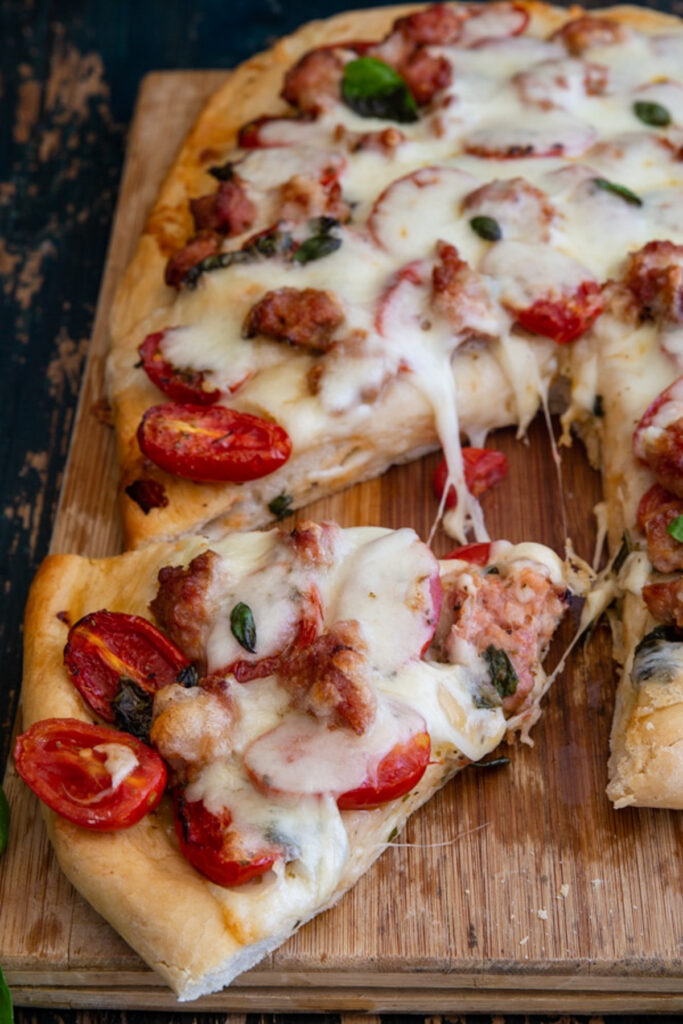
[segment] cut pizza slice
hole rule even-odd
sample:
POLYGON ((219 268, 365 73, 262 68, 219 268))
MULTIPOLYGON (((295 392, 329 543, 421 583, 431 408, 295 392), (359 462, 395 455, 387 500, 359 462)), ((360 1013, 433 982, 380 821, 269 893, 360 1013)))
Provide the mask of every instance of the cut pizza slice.
POLYGON ((211 542, 198 537, 101 560, 52 555, 37 574, 27 611, 23 733, 14 749, 18 771, 46 804, 45 820, 61 866, 73 884, 185 1001, 218 989, 277 947, 303 923, 334 903, 369 868, 413 812, 462 767, 487 755, 508 735, 529 733, 548 683, 541 662, 568 602, 570 570, 551 550, 536 544, 483 543, 457 550, 440 564, 411 529, 349 528, 304 522, 292 532, 235 533, 211 542))
POLYGON ((683 347, 683 246, 657 239, 630 253, 606 291, 607 307, 591 334, 573 350, 574 402, 567 418, 578 418, 590 452, 601 467, 604 485, 604 525, 613 562, 607 579, 619 604, 613 616, 614 654, 622 667, 611 735, 608 795, 615 805, 683 808, 683 461, 683 347))

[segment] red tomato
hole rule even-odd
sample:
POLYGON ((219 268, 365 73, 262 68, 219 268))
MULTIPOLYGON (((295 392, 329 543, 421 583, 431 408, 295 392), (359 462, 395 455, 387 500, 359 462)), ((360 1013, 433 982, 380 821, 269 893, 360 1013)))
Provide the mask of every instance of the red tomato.
POLYGON ((14 750, 15 765, 21 777, 39 798, 55 812, 75 824, 95 830, 112 831, 132 826, 158 805, 165 788, 167 775, 163 760, 154 750, 129 734, 106 727, 68 718, 64 719, 46 719, 36 723, 17 739, 14 750), (103 746, 112 744, 128 748, 135 756, 138 764, 112 789, 112 777, 106 765, 107 753, 103 746))
POLYGON ((462 560, 474 565, 486 566, 490 559, 491 542, 476 542, 456 548, 441 558, 446 559, 457 559, 462 560))
POLYGON ((202 405, 210 405, 217 401, 221 393, 217 388, 208 389, 204 387, 204 371, 178 368, 164 358, 161 348, 166 332, 162 331, 149 334, 138 348, 143 368, 151 381, 168 397, 176 402, 196 403, 202 405))
MULTIPOLYGON (((473 496, 478 497, 488 489, 500 481, 506 476, 508 469, 507 457, 502 453, 496 450, 482 449, 469 447, 462 449, 465 481, 469 490, 473 496)), ((435 470, 433 480, 433 486, 436 497, 441 499, 448 475, 447 459, 443 458, 438 464, 435 470)), ((457 496, 455 488, 451 486, 446 499, 446 508, 454 508, 457 503, 457 496)))
POLYGON ((152 407, 146 411, 138 429, 138 443, 143 454, 162 469, 177 476, 196 481, 217 482, 245 482, 270 474, 286 462, 291 452, 291 441, 284 429, 277 424, 253 415, 218 406, 207 407, 169 403, 152 407))
POLYGON ((181 851, 196 869, 216 884, 226 887, 239 886, 271 869, 276 862, 284 856, 284 849, 263 839, 251 844, 247 838, 231 828, 232 818, 228 810, 217 816, 208 811, 202 801, 187 801, 181 790, 176 790, 174 797, 175 825, 181 851))
POLYGON ((429 734, 425 731, 413 735, 407 742, 396 744, 392 749, 379 763, 372 777, 365 780, 360 786, 337 797, 337 805, 342 810, 370 808, 398 798, 410 791, 419 781, 424 773, 429 762, 431 749, 429 734))
POLYGON ((574 292, 559 299, 539 299, 526 309, 517 309, 513 311, 517 322, 528 331, 550 338, 560 345, 576 340, 587 330, 602 310, 602 298, 599 284, 592 281, 583 281, 574 292))
POLYGON ((115 696, 122 677, 129 678, 151 694, 164 685, 177 682, 179 674, 190 668, 190 662, 180 650, 150 622, 142 617, 123 613, 101 610, 82 617, 70 630, 64 652, 64 661, 72 682, 92 709, 107 721, 114 722, 114 717, 111 702, 115 696))

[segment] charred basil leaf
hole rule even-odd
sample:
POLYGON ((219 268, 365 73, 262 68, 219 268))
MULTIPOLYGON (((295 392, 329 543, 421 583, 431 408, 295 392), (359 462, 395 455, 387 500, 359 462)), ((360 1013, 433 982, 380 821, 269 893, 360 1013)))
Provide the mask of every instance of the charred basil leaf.
POLYGON ((219 181, 228 181, 233 179, 234 175, 234 164, 231 160, 224 164, 208 168, 208 173, 219 181))
POLYGON ((669 110, 661 104, 650 101, 636 101, 633 105, 633 110, 636 116, 644 123, 653 127, 666 127, 670 124, 672 119, 669 110))
POLYGON ((337 250, 342 245, 342 239, 338 236, 330 233, 340 225, 336 219, 328 217, 320 217, 309 221, 309 227, 312 233, 295 251, 292 258, 296 262, 303 264, 322 258, 337 250))
POLYGON ((668 524, 667 529, 667 533, 673 537, 677 541, 683 543, 683 515, 679 515, 668 524))
POLYGON ((182 280, 182 284, 189 289, 195 288, 202 274, 226 267, 254 262, 261 258, 270 258, 280 255, 286 255, 292 248, 292 239, 290 234, 276 229, 258 237, 242 249, 211 255, 200 261, 188 270, 182 280))
POLYGON ((676 626, 662 625, 655 628, 642 639, 635 649, 632 671, 632 679, 635 685, 652 680, 658 683, 667 684, 678 678, 683 670, 683 633, 676 626))
POLYGON ((10 810, 8 801, 3 789, 0 786, 0 857, 6 848, 8 842, 9 834, 10 810))
POLYGON ((501 698, 513 695, 516 691, 518 683, 518 677, 515 669, 507 653, 503 649, 490 645, 481 653, 487 664, 492 685, 501 698))
POLYGON ((496 758, 485 761, 473 762, 473 767, 486 769, 500 767, 510 764, 510 758, 505 756, 496 758))
POLYGON ((192 688, 198 684, 198 674, 196 669, 193 665, 189 665, 185 668, 181 669, 176 678, 178 683, 186 688, 192 688))
POLYGON ((382 61, 372 57, 361 57, 347 63, 344 70, 341 89, 343 99, 352 110, 363 117, 372 117, 406 123, 415 122, 418 118, 418 110, 416 102, 405 81, 392 67, 382 61))
POLYGON ((619 550, 616 555, 612 566, 612 572, 616 574, 620 571, 632 549, 630 537, 627 531, 624 531, 622 535, 622 543, 619 550))
POLYGON ((656 627, 642 638, 636 647, 634 652, 635 658, 644 651, 663 642, 668 643, 674 643, 683 641, 683 636, 677 627, 670 625, 661 625, 656 627))
POLYGON ((271 513, 277 520, 281 520, 287 517, 292 511, 291 507, 293 502, 293 497, 284 492, 277 496, 268 504, 268 508, 271 513))
POLYGON ((248 605, 240 601, 231 611, 230 620, 231 631, 240 645, 250 653, 255 653, 256 647, 256 629, 252 611, 248 605))
POLYGON ((151 727, 153 714, 153 698, 152 694, 127 677, 122 677, 115 696, 112 701, 116 725, 120 730, 125 731, 144 741, 148 741, 149 731, 151 727))
POLYGON ((642 199, 624 185, 612 182, 604 178, 597 177, 592 179, 593 185, 598 188, 611 193, 621 198, 625 201, 632 205, 639 206, 643 205, 642 199))
POLYGON ((502 230, 499 224, 494 218, 484 215, 479 215, 470 219, 469 224, 473 231, 483 239, 488 241, 495 242, 500 240, 503 236, 502 230))

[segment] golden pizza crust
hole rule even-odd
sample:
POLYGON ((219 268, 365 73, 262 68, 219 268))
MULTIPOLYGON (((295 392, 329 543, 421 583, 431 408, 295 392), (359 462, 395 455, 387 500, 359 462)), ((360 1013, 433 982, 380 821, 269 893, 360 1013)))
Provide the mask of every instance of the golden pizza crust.
MULTIPOLYGON (((405 798, 371 811, 342 813, 351 851, 333 893, 318 904, 311 898, 299 906, 279 908, 268 885, 257 883, 231 890, 213 884, 201 876, 179 852, 169 796, 164 797, 158 809, 131 828, 111 833, 94 832, 71 824, 43 806, 43 813, 61 868, 74 886, 184 1001, 221 988, 273 950, 307 920, 334 904, 366 871, 412 814, 467 762, 460 753, 440 743, 437 757, 413 791, 405 798)), ((25 666, 22 695, 24 726, 48 717, 70 717, 92 722, 94 718, 69 679, 62 661, 69 626, 86 614, 102 608, 149 616, 148 605, 156 592, 158 568, 166 564, 185 564, 209 546, 205 539, 195 538, 107 558, 91 559, 57 554, 45 560, 32 586, 25 619, 25 666)))

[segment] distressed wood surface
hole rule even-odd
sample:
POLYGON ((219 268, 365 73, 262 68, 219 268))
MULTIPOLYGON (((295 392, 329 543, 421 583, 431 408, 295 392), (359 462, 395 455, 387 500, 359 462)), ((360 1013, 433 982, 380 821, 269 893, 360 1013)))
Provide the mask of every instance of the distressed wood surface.
MULTIPOLYGON (((301 0, 294 6, 271 0, 201 0, 190 9, 174 0, 122 1, 115 9, 74 0, 59 6, 36 0, 6 0, 0 7, 0 311, 5 329, 5 359, 0 381, 2 519, 0 523, 0 632, 4 668, 0 691, 0 766, 5 762, 19 698, 21 619, 30 579, 54 537, 53 546, 93 539, 87 517, 79 525, 66 490, 56 519, 59 494, 86 356, 95 364, 102 320, 93 325, 129 122, 140 78, 151 68, 229 67, 305 20, 344 9, 344 0, 301 0)), ((449 914, 466 922, 461 948, 447 948, 471 959, 497 953, 488 936, 505 914, 522 969, 535 949, 532 968, 509 981, 501 1002, 494 1002, 480 974, 462 975, 470 989, 443 988, 449 974, 422 974, 422 1004, 397 1003, 395 991, 384 992, 382 1003, 339 1001, 345 1012, 313 1015, 320 1024, 351 1024, 389 1020, 366 1011, 410 1009, 431 1023, 522 1024, 530 1019, 574 1024, 568 1014, 601 1011, 622 1022, 677 1019, 681 971, 671 967, 681 947, 662 944, 658 919, 680 924, 680 879, 673 825, 660 840, 661 815, 645 811, 612 813, 593 831, 594 804, 602 800, 604 758, 612 685, 606 636, 599 636, 595 655, 581 655, 572 681, 584 719, 576 719, 565 702, 551 703, 533 751, 521 750, 510 770, 466 780, 456 800, 436 804, 437 823, 454 839, 442 856, 456 855, 457 884, 441 880, 442 858, 435 858, 430 888, 444 885, 449 914), (558 949, 557 920, 576 935, 581 928, 592 932, 591 954, 556 977, 547 969, 558 949), (610 977, 600 972, 615 950, 615 918, 626 909, 629 954, 610 977), (492 872, 489 837, 495 828, 508 852, 503 873, 492 872), (542 807, 543 836, 530 840, 525 818, 542 807), (633 861, 630 882, 611 885, 622 855, 633 861), (548 771, 561 779, 560 795, 547 793, 548 771), (495 903, 475 904, 471 880, 495 903), (462 1012, 490 1013, 496 1006, 506 1016, 465 1018, 462 1012), (483 844, 458 836, 474 827, 483 844), (623 975, 637 979, 635 991, 623 987, 623 975), (531 877, 540 888, 543 905, 537 907, 531 877), (542 988, 559 987, 551 1003, 542 988), (552 887, 570 885, 564 898, 552 887), (653 837, 644 849, 637 836, 653 837), (492 807, 505 812, 492 822, 492 807), (560 816, 567 831, 557 836, 560 816)), ((22 933, 23 967, 11 975, 18 1024, 108 1024, 115 1021, 169 1023, 177 1018, 128 948, 82 906, 52 863, 34 807, 22 801, 12 778, 7 781, 13 811, 11 843, 0 890, 0 964, 7 972, 7 878, 29 906, 35 926, 22 933), (101 989, 86 986, 93 954, 109 966, 101 989), (43 967, 51 958, 67 970, 47 985, 43 967), (29 843, 26 860, 16 856, 16 842, 29 843), (47 866, 49 883, 31 887, 47 866), (74 999, 75 981, 85 990, 74 999)), ((388 883, 374 893, 354 893, 355 928, 350 936, 361 958, 372 956, 372 942, 394 932, 405 907, 401 890, 422 869, 429 825, 417 819, 403 838, 414 846, 388 851, 388 883), (377 914, 375 934, 364 925, 377 914)), ((382 485, 370 485, 344 504, 349 519, 404 524, 411 504, 395 470, 382 485)), ((242 1013, 225 1013, 221 1003, 182 1016, 206 1024, 288 1024, 299 1014, 277 1014, 277 985, 261 999, 257 991, 242 1013)), ((108 434, 90 419, 85 395, 80 414, 89 428, 102 494, 112 487, 108 434)), ((573 529, 589 529, 590 513, 578 511, 596 491, 597 481, 565 462, 565 481, 584 501, 572 503, 573 529)), ((500 507, 504 527, 545 497, 542 483, 507 491, 500 507)), ((280 961, 283 972, 312 952, 324 963, 315 928, 280 961)), ((306 977, 297 1010, 316 1011, 315 978, 306 977)), ((427 902, 418 912, 420 934, 428 939, 437 924, 427 902)), ((111 516, 97 544, 118 545, 118 527, 111 516)), ((427 494, 431 462, 409 484, 427 494)), ((424 533, 431 523, 431 510, 424 507, 413 524, 424 533)), ((545 522, 542 540, 556 542, 556 524, 545 522)), ((681 0, 651 6, 683 14, 681 0)), ((150 186, 142 165, 138 185, 150 186)))
MULTIPOLYGON (((635 809, 614 813, 603 794, 613 681, 607 633, 599 628, 590 646, 580 649, 550 695, 534 748, 515 748, 509 768, 485 771, 472 767, 432 801, 338 907, 319 918, 225 992, 200 1000, 199 1008, 223 1010, 466 1011, 675 1011, 683 1009, 680 951, 680 875, 677 861, 680 815, 635 809)), ((3 915, 0 957, 17 1002, 25 1005, 172 1009, 175 1001, 154 976, 63 879, 51 853, 35 801, 10 770, 5 784, 13 809, 13 840, 0 868, 3 915)), ((197 109, 222 76, 214 72, 150 74, 143 83, 129 150, 51 549, 102 556, 119 550, 120 536, 113 508, 116 480, 111 432, 92 410, 101 396, 107 313, 113 292, 159 180, 197 109), (173 108, 173 128, 161 116, 173 108)), ((511 459, 510 478, 484 500, 491 534, 517 540, 533 537, 561 550, 564 530, 560 508, 560 484, 554 473, 544 423, 533 424, 528 448, 515 440, 511 431, 498 432, 495 441, 511 459)), ((310 507, 306 514, 340 521, 411 525, 426 536, 437 509, 430 487, 434 456, 310 507)), ((578 448, 563 454, 561 474, 569 531, 579 551, 589 555, 593 545, 592 505, 599 499, 599 481, 578 448)), ((572 633, 568 622, 557 646, 559 652, 572 633)), ((439 535, 435 545, 443 552, 449 540, 439 535)))

